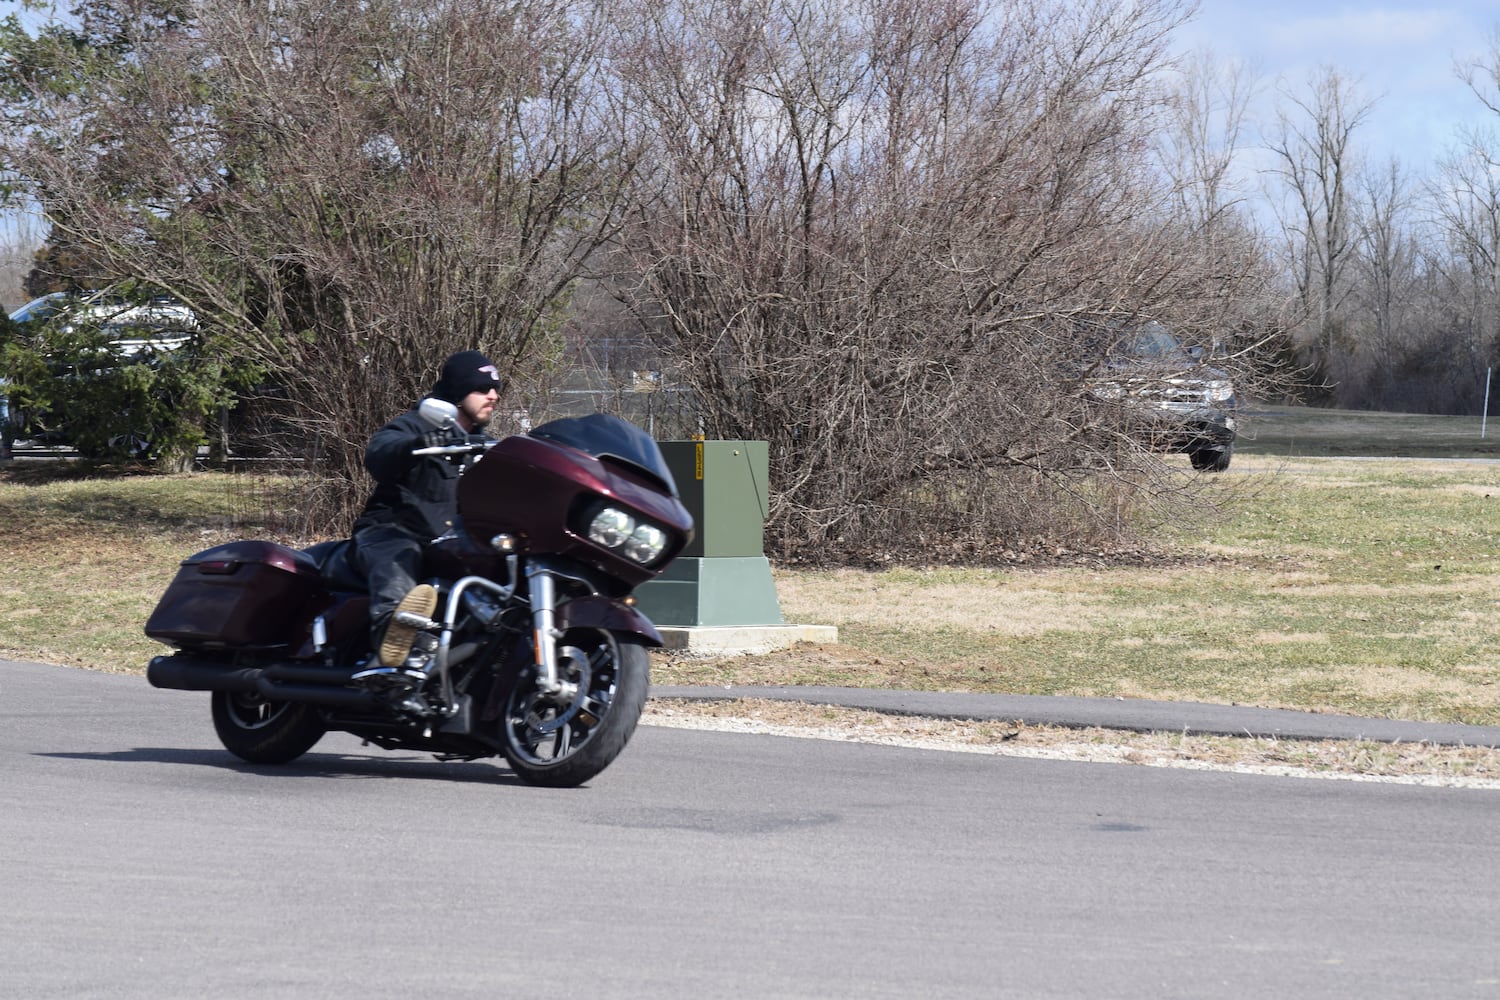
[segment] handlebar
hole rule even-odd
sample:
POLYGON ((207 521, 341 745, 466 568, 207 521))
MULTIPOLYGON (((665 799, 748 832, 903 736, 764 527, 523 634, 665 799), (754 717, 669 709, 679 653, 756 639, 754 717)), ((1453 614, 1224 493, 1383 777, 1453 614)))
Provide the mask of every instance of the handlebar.
POLYGON ((410 453, 414 456, 439 455, 459 455, 474 454, 486 451, 498 442, 490 441, 475 443, 466 443, 426 447, 415 449, 410 453))

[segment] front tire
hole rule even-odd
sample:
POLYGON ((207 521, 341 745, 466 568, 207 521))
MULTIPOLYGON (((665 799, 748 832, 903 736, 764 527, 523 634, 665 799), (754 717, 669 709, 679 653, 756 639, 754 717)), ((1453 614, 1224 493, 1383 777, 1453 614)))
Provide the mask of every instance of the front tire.
POLYGON ((1189 456, 1192 467, 1199 471, 1222 472, 1227 470, 1232 459, 1233 447, 1232 443, 1218 448, 1203 449, 1192 452, 1189 456))
POLYGON ((216 691, 212 693, 211 709, 215 730, 225 748, 244 761, 254 764, 284 764, 304 754, 325 735, 326 729, 313 706, 265 699, 257 695, 216 691))
POLYGON ((643 647, 604 630, 577 629, 567 632, 559 643, 559 678, 565 690, 552 695, 537 688, 535 670, 524 672, 510 693, 503 718, 505 756, 515 773, 528 784, 549 787, 577 787, 597 775, 617 757, 635 730, 644 706, 649 688, 649 656, 643 647))

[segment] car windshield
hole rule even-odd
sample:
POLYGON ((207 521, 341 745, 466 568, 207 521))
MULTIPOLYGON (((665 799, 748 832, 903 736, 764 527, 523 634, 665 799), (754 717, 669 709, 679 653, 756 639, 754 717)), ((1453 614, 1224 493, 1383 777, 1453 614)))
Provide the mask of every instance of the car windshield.
POLYGON ((582 417, 554 420, 532 429, 529 436, 560 442, 601 459, 608 459, 637 468, 661 482, 674 497, 678 495, 674 479, 656 442, 640 428, 618 417, 597 413, 582 417))
POLYGON ((58 292, 49 294, 33 300, 20 307, 9 315, 9 319, 15 322, 27 322, 44 320, 64 310, 68 296, 64 293, 58 292))
POLYGON ((1122 353, 1130 357, 1153 360, 1178 359, 1182 358, 1186 352, 1174 336, 1159 322, 1148 322, 1137 328, 1122 342, 1122 353))
POLYGON ((110 332, 143 330, 156 331, 189 332, 197 328, 197 319, 188 307, 167 297, 157 297, 142 303, 106 293, 90 293, 83 297, 64 292, 55 292, 33 300, 10 314, 10 320, 21 323, 42 322, 62 317, 72 322, 98 326, 110 332))

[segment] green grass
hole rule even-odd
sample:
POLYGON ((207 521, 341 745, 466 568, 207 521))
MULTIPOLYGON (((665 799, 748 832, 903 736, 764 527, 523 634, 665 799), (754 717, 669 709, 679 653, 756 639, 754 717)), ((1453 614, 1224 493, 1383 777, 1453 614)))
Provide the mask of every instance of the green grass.
MULTIPOLYGON (((1223 481, 1226 506, 1213 522, 1158 537, 1157 544, 1180 557, 1151 565, 1084 564, 1038 569, 897 568, 878 572, 776 570, 785 620, 838 626, 840 643, 720 661, 658 656, 653 673, 658 683, 821 684, 1208 701, 1500 725, 1500 464, 1458 461, 1393 461, 1291 457, 1260 449, 1238 457, 1223 481)), ((234 537, 275 535, 267 525, 296 504, 282 483, 216 474, 76 480, 23 475, 18 466, 0 476, 0 516, 9 529, 0 541, 0 656, 137 672, 160 649, 140 628, 184 555, 234 537)), ((1405 426, 1402 449, 1441 451, 1464 434, 1456 418, 1387 419, 1378 415, 1341 416, 1324 435, 1326 449, 1338 452, 1405 426)), ((1312 427, 1316 413, 1286 418, 1312 427)))
POLYGON ((1252 405, 1241 410, 1236 451, 1241 454, 1317 457, 1355 456, 1376 457, 1500 458, 1500 419, 1481 420, 1479 415, 1464 417, 1386 413, 1252 405))
POLYGON ((1500 724, 1500 560, 1500 464, 1461 460, 1484 456, 1463 418, 1282 410, 1281 439, 1265 432, 1225 479, 1225 511, 1207 526, 1164 534, 1157 541, 1184 556, 1174 565, 1151 567, 1072 567, 1024 570, 901 569, 874 573, 780 571, 776 576, 787 620, 840 627, 840 647, 785 655, 669 665, 665 678, 698 683, 816 683, 1224 702, 1402 718, 1500 724), (1338 455, 1404 454, 1422 461, 1289 457, 1316 438, 1317 448, 1338 455))

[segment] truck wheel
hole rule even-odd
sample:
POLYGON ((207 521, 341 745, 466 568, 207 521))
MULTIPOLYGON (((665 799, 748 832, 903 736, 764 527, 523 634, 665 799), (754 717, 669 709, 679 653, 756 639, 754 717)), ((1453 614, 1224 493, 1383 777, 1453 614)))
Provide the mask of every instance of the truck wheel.
POLYGON ((1233 450, 1232 444, 1227 444, 1219 448, 1202 449, 1191 452, 1189 456, 1192 467, 1200 471, 1221 472, 1226 471, 1230 464, 1233 450))

